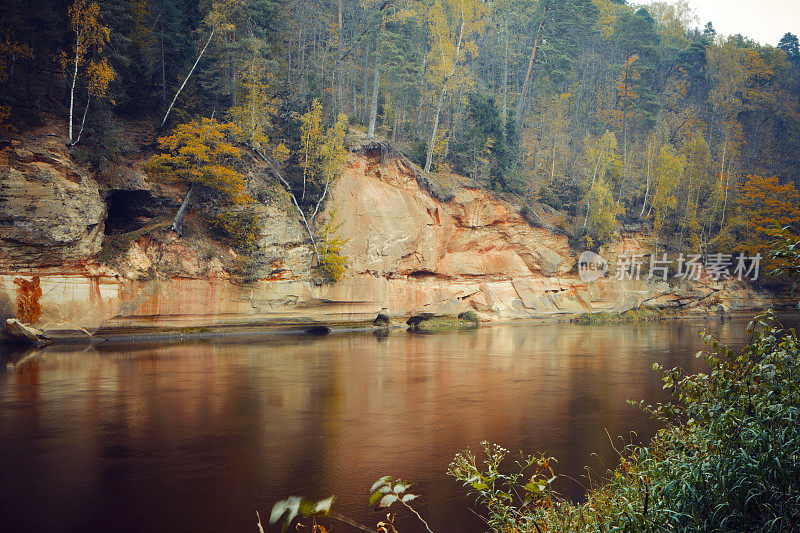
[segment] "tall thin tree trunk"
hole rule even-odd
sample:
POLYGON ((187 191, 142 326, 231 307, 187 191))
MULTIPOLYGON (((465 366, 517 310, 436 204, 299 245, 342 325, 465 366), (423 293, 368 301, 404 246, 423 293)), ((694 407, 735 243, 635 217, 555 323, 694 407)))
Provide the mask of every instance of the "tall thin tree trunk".
POLYGON ((167 95, 166 94, 166 86, 165 63, 164 38, 164 22, 162 19, 161 24, 161 33, 160 37, 161 47, 161 62, 162 92, 162 103, 166 104, 167 95))
POLYGON ((446 93, 447 86, 445 82, 442 88, 439 98, 435 115, 431 137, 427 152, 425 168, 424 167, 425 172, 430 172, 432 160, 436 139, 441 110, 446 93))
POLYGON ((651 168, 651 147, 648 143, 647 164, 647 180, 646 191, 641 211, 639 217, 641 218, 643 217, 649 195, 650 184, 651 168))
POLYGON ((76 49, 74 65, 73 77, 71 85, 70 94, 69 119, 69 143, 73 143, 73 122, 74 100, 74 94, 76 83, 78 70, 80 41, 80 33, 76 31, 76 49))
POLYGON ((182 236, 184 219, 195 188, 195 184, 192 184, 189 189, 174 219, 170 229, 178 234, 179 237, 182 236))
POLYGON ((419 106, 416 120, 413 127, 412 137, 416 138, 421 124, 424 106, 426 101, 425 94, 425 74, 427 63, 428 55, 427 52, 424 56, 421 72, 420 86, 421 86, 420 96, 418 104, 419 106))
POLYGON ((590 208, 591 196, 591 190, 595 182, 599 168, 599 163, 602 157, 604 146, 601 146, 601 149, 597 159, 595 169, 590 187, 588 196, 589 198, 587 201, 586 213, 583 227, 586 227, 588 222, 588 216, 590 208))
POLYGON ((375 129, 377 117, 378 100, 380 83, 381 49, 380 42, 381 34, 385 29, 385 16, 384 14, 376 38, 376 58, 374 76, 372 97, 371 102, 369 123, 367 135, 368 138, 373 138, 375 135, 375 129))
POLYGON ((87 115, 91 97, 91 93, 87 89, 87 101, 83 115, 79 132, 77 137, 74 141, 70 143, 70 147, 76 145, 80 140, 84 129, 85 121, 87 115))
POLYGON ((369 114, 369 104, 370 100, 369 93, 369 71, 368 67, 369 59, 369 45, 365 50, 364 65, 363 69, 364 73, 363 82, 362 92, 363 102, 363 116, 365 121, 368 120, 369 114))
POLYGON ((337 38, 337 55, 334 64, 334 74, 336 81, 335 87, 336 95, 336 103, 335 108, 339 113, 344 112, 345 91, 344 74, 341 62, 343 58, 344 43, 343 20, 343 5, 342 0, 338 0, 338 15, 337 38))
MULTIPOLYGON (((730 183, 729 185, 730 179, 729 181, 730 170, 725 176, 725 192, 724 196, 723 209, 720 224, 720 234, 722 231, 723 226, 724 228, 724 223, 726 212, 728 198, 730 183)), ((730 163, 729 166, 730 169, 730 163)))
POLYGON ((437 106, 431 137, 427 152, 425 168, 425 172, 430 172, 435 143, 442 106, 445 98, 449 79, 455 72, 458 64, 463 35, 463 31, 465 22, 462 8, 461 21, 459 35, 455 52, 453 59, 453 66, 451 72, 444 79, 442 88, 437 106))
POLYGON ((525 108, 525 103, 531 80, 533 68, 539 48, 543 31, 545 25, 546 15, 549 7, 549 3, 545 2, 544 7, 544 11, 539 25, 526 76, 523 86, 520 93, 516 108, 515 116, 515 120, 518 126, 522 124, 525 108))
POLYGON ((508 34, 509 30, 508 25, 508 17, 506 17, 504 31, 504 57, 503 80, 503 89, 502 98, 503 96, 502 114, 503 120, 507 119, 507 104, 508 82, 508 65, 509 43, 508 34))
POLYGON ((377 117, 378 101, 380 81, 380 71, 381 55, 378 47, 374 73, 373 88, 371 100, 369 120, 369 125, 367 134, 368 138, 373 138, 375 135, 375 130, 377 117))
POLYGON ((211 41, 215 32, 215 28, 213 28, 206 43, 200 52, 190 71, 187 75, 180 87, 176 93, 164 116, 162 120, 161 127, 163 127, 166 122, 169 115, 179 95, 185 86, 188 80, 194 71, 196 67, 204 53, 207 47, 211 41))

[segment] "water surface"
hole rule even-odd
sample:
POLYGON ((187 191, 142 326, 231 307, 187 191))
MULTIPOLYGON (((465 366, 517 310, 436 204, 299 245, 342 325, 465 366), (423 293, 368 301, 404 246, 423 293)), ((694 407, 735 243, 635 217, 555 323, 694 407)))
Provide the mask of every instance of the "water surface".
MULTIPOLYGON (((542 451, 558 457, 559 491, 577 499, 584 493, 586 464, 598 472, 617 461, 609 434, 618 448, 633 440, 648 440, 657 428, 650 418, 625 402, 630 399, 662 400, 661 381, 649 368, 653 362, 697 370, 703 364, 693 356, 702 346, 698 336, 706 323, 671 322, 633 325, 595 326, 552 324, 495 326, 468 333, 425 336, 396 331, 384 338, 367 334, 336 334, 321 338, 285 337, 249 342, 243 340, 139 346, 55 347, 28 355, 10 354, 0 372, 0 523, 2 531, 255 531, 255 510, 266 516, 273 502, 293 493, 314 498, 337 494, 337 510, 373 525, 381 516, 367 509, 367 488, 380 476, 390 474, 416 481, 419 507, 435 531, 476 533, 484 530, 461 486, 444 474, 453 454, 486 438, 511 450, 542 451)), ((709 329, 727 342, 741 343, 746 321, 708 322, 709 329)), ((420 530, 403 521, 402 533, 420 530)), ((341 523, 334 531, 351 531, 341 523)))

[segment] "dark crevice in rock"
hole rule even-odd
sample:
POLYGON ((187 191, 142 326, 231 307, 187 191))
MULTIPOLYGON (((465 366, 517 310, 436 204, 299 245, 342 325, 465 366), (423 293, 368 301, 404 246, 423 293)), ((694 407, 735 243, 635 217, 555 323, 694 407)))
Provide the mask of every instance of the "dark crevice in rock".
POLYGON ((105 227, 105 235, 112 235, 129 233, 140 229, 152 223, 154 219, 173 212, 177 207, 175 202, 167 198, 152 195, 149 191, 137 190, 112 189, 107 194, 105 199, 107 207, 107 217, 105 227))

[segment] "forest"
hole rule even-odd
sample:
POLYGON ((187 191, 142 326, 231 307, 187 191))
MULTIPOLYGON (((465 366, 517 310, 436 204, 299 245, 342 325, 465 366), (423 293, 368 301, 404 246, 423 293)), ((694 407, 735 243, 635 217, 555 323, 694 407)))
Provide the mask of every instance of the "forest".
POLYGON ((539 206, 551 224, 568 232, 574 245, 596 249, 621 228, 647 228, 657 248, 698 253, 759 252, 782 227, 797 235, 800 225, 800 51, 797 36, 788 32, 775 46, 760 44, 740 35, 718 36, 712 22, 698 21, 685 1, 636 6, 621 0, 302 0, 76 0, 72 3, 38 0, 31 2, 4 2, 0 22, 0 120, 3 129, 23 132, 58 114, 67 125, 62 135, 75 160, 98 169, 118 157, 126 122, 143 123, 160 137, 158 154, 147 165, 151 176, 181 181, 191 192, 196 185, 219 190, 233 205, 255 201, 243 192, 242 175, 226 163, 246 149, 260 156, 291 192, 304 219, 313 219, 346 158, 345 131, 385 140, 438 180, 456 179, 539 206))

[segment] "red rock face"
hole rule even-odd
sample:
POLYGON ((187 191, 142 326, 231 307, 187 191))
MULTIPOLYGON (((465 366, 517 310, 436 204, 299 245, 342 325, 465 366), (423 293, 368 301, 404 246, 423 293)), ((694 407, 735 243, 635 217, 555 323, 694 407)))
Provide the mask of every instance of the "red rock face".
MULTIPOLYGON (((84 261, 69 267, 32 268, 24 274, 41 276, 43 314, 40 325, 43 329, 155 328, 261 324, 279 321, 306 322, 371 321, 383 307, 394 317, 422 311, 453 314, 472 309, 484 320, 548 317, 595 311, 623 311, 649 301, 664 304, 684 293, 698 296, 720 287, 702 286, 674 289, 663 283, 603 278, 588 284, 578 279, 566 236, 531 226, 510 205, 481 190, 451 186, 452 201, 439 201, 419 186, 416 172, 401 158, 354 154, 332 191, 327 213, 335 209, 341 236, 348 239, 342 252, 348 257, 348 269, 335 285, 317 285, 310 276, 313 259, 305 232, 290 205, 261 205, 265 222, 259 246, 270 267, 254 283, 242 284, 228 273, 232 250, 220 252, 224 257, 206 258, 198 246, 171 234, 158 238, 144 236, 136 240, 113 268, 84 261)), ((763 304, 765 299, 742 286, 728 283, 716 299, 733 308, 763 304)), ((617 254, 646 253, 647 241, 641 237, 627 236, 609 248, 611 264, 617 254)), ((14 297, 13 279, 21 273, 0 267, 0 291, 14 297)))
POLYGON ((400 158, 391 158, 381 166, 377 159, 367 156, 355 156, 334 188, 331 207, 335 208, 338 220, 343 223, 341 232, 349 238, 343 252, 350 258, 350 269, 355 274, 371 273, 380 277, 413 276, 423 273, 444 279, 475 276, 506 279, 522 276, 545 276, 562 275, 571 269, 574 261, 570 254, 566 237, 530 227, 521 216, 508 205, 477 189, 456 188, 453 201, 445 203, 433 198, 420 189, 413 170, 400 158))

